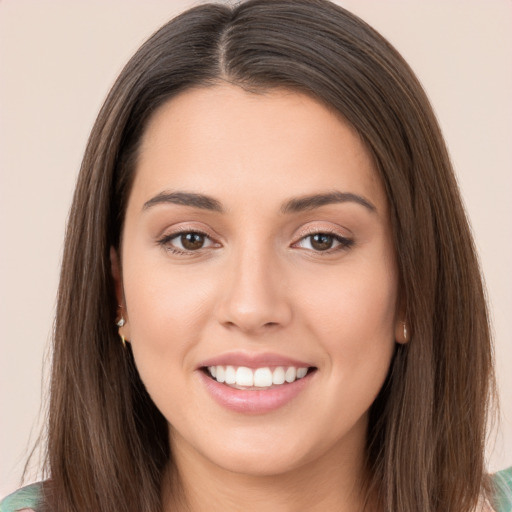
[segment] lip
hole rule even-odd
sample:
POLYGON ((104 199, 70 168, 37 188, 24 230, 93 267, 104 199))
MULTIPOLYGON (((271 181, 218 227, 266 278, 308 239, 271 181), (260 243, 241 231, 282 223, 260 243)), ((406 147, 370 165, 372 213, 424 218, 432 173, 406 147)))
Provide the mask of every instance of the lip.
POLYGON ((264 367, 276 367, 280 366, 287 367, 291 366, 307 368, 315 366, 311 363, 290 358, 282 355, 271 353, 261 353, 231 352, 211 358, 201 362, 196 369, 211 366, 242 366, 254 369, 264 367))
POLYGON ((197 371, 202 382, 211 398, 222 407, 234 412, 244 414, 265 414, 279 409, 287 405, 295 399, 312 384, 317 371, 309 372, 306 376, 291 383, 287 383, 261 390, 253 389, 244 390, 234 388, 218 382, 201 369, 197 371))

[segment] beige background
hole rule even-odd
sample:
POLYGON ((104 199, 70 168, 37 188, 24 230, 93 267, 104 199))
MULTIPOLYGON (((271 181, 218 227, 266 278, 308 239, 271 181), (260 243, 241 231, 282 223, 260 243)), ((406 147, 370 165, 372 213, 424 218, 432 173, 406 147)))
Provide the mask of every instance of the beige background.
MULTIPOLYGON (((50 337, 64 227, 74 183, 88 133, 102 101, 124 63, 149 34, 184 7, 200 3, 187 1, 97 0, 0 0, 0 423, 0 497, 17 487, 28 448, 37 435, 41 398, 48 391, 41 370, 50 337)), ((512 465, 512 198, 512 0, 348 0, 339 2, 363 18, 391 40, 418 73, 432 101, 448 142, 472 224, 487 284, 496 337, 497 366, 502 405, 502 422, 495 442, 488 445, 489 462, 492 470, 512 465)))

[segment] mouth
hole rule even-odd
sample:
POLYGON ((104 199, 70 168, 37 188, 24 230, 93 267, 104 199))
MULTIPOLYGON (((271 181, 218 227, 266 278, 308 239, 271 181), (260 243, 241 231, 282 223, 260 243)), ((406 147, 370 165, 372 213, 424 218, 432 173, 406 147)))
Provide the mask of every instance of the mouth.
POLYGON ((312 397, 306 390, 314 389, 318 368, 305 360, 293 359, 284 354, 270 353, 251 353, 239 351, 222 354, 201 362, 197 369, 205 390, 210 397, 222 407, 236 413, 249 414, 267 414, 282 408, 292 403, 298 404, 303 403, 299 396, 312 397))
POLYGON ((286 387, 291 384, 310 375, 318 369, 312 366, 278 366, 274 367, 266 366, 255 368, 251 368, 244 366, 223 365, 201 366, 201 371, 208 377, 214 381, 234 389, 248 391, 261 391, 286 387))

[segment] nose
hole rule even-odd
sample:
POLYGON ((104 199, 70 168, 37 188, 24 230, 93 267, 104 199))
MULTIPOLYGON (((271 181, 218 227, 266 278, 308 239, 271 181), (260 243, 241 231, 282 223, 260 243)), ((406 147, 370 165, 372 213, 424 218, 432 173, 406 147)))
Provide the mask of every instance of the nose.
POLYGON ((219 322, 227 328, 240 330, 245 333, 254 335, 261 334, 284 327, 292 320, 292 310, 282 269, 278 264, 277 257, 271 254, 271 250, 258 250, 247 247, 241 251, 227 265, 223 289, 217 307, 217 315, 219 322))

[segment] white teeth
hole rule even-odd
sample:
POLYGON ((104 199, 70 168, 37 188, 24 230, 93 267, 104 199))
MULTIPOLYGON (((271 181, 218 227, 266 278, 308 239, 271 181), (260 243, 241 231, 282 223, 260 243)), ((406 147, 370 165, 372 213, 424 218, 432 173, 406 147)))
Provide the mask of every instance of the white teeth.
POLYGON ((224 367, 220 366, 217 366, 216 373, 216 377, 215 375, 216 380, 220 383, 223 383, 225 380, 225 372, 224 367))
POLYGON ((254 387, 270 387, 273 382, 271 369, 267 368, 257 368, 254 373, 254 387))
POLYGON ((209 373, 217 382, 226 384, 233 387, 242 388, 267 388, 293 382, 298 379, 305 377, 308 371, 308 367, 277 367, 273 369, 265 367, 253 369, 247 367, 219 366, 209 366, 207 369, 209 373))
POLYGON ((231 385, 236 383, 236 371, 234 367, 232 366, 227 366, 225 371, 225 375, 224 380, 225 378, 225 383, 231 385))
POLYGON ((236 371, 236 384, 239 386, 252 387, 254 384, 254 375, 253 371, 249 368, 245 367, 238 367, 236 371))
POLYGON ((286 370, 285 377, 286 382, 290 383, 296 380, 296 374, 297 372, 295 367, 290 367, 286 370))
POLYGON ((285 371, 283 367, 277 367, 274 371, 272 377, 272 383, 275 385, 279 385, 284 383, 285 381, 285 371))
POLYGON ((299 379, 304 378, 307 373, 307 368, 298 368, 297 371, 297 378, 299 379))

